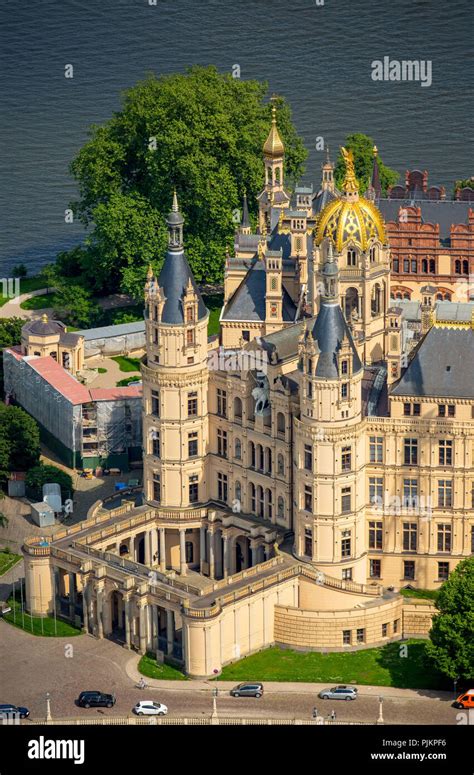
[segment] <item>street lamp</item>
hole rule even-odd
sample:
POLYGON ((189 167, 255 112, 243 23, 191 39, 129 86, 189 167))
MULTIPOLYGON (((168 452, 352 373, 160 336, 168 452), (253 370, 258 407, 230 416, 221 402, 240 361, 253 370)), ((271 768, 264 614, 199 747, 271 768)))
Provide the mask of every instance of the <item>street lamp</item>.
POLYGON ((379 696, 379 716, 376 723, 379 724, 384 724, 383 713, 383 700, 384 700, 383 696, 379 696))
POLYGON ((452 699, 456 700, 457 696, 457 689, 458 677, 457 677, 453 680, 454 692, 454 698, 452 699))
POLYGON ((213 719, 217 719, 217 707, 216 700, 218 696, 218 688, 214 687, 212 692, 213 696, 213 708, 212 717, 213 719))
POLYGON ((51 696, 49 692, 47 692, 46 695, 46 722, 50 722, 52 720, 50 702, 51 696))

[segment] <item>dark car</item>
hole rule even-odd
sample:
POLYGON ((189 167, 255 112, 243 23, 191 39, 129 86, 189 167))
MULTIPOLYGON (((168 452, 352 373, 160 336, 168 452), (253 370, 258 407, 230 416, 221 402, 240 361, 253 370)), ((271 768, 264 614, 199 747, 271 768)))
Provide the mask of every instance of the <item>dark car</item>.
POLYGON ((116 701, 115 695, 108 694, 97 691, 83 691, 79 696, 77 703, 80 707, 88 708, 91 707, 103 707, 112 708, 116 701))
POLYGON ((236 697, 253 697, 260 698, 263 694, 263 685, 260 683, 241 683, 234 687, 230 692, 231 696, 236 697))
POLYGON ((22 719, 26 718, 30 715, 30 711, 25 707, 21 706, 17 706, 10 704, 0 704, 0 719, 10 719, 18 717, 22 719))

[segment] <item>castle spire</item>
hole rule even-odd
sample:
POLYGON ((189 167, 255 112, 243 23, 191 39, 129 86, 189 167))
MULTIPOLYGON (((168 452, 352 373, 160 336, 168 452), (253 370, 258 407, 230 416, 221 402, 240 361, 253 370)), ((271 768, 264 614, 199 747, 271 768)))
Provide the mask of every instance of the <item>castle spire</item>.
POLYGON ((342 188, 347 198, 350 198, 354 200, 358 198, 359 186, 355 173, 353 150, 341 147, 341 151, 345 164, 345 174, 342 188))
POLYGON ((276 107, 274 103, 272 106, 272 125, 268 136, 263 147, 264 155, 274 158, 282 157, 284 154, 284 145, 277 128, 276 111, 276 107))
POLYGON ((372 175, 370 184, 370 188, 373 193, 374 198, 380 198, 381 194, 381 189, 380 174, 378 162, 378 150, 376 144, 373 147, 373 162, 372 175))
POLYGON ((184 219, 179 210, 176 188, 173 194, 172 208, 166 218, 166 222, 168 230, 168 248, 172 251, 182 251, 183 247, 183 227, 184 219))
POLYGON ((244 189, 243 199, 242 214, 242 218, 240 226, 240 230, 242 234, 251 234, 251 226, 248 208, 248 205, 246 192, 244 189))

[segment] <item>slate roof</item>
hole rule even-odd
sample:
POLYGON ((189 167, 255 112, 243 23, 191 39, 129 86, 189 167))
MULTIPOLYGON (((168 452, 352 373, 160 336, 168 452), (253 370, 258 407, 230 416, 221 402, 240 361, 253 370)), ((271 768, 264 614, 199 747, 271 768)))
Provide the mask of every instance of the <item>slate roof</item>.
POLYGON ((78 331, 76 334, 84 337, 85 341, 89 341, 97 339, 117 337, 137 333, 145 332, 145 320, 134 322, 87 329, 78 331))
POLYGON ((203 319, 207 314, 207 310, 195 281, 183 250, 168 250, 158 280, 158 287, 162 288, 166 299, 162 313, 162 322, 168 324, 182 324, 184 320, 184 313, 182 299, 186 288, 190 279, 195 292, 198 298, 198 320, 203 319))
POLYGON ((64 324, 58 321, 52 320, 42 321, 44 319, 41 318, 31 321, 22 328, 31 334, 42 336, 54 335, 64 333, 64 324))
POLYGON ((261 338, 261 346, 270 354, 276 351, 278 363, 297 354, 298 350, 298 342, 304 326, 304 320, 261 338))
POLYGON ((440 239, 448 239, 451 235, 451 224, 468 224, 468 210, 474 206, 472 202, 446 200, 434 201, 430 201, 409 198, 407 199, 379 199, 375 201, 383 216, 385 221, 398 221, 398 213, 400 207, 416 206, 421 208, 421 215, 423 223, 439 224, 440 235, 440 239))
POLYGON ((337 199, 337 192, 332 192, 327 189, 318 192, 313 198, 313 214, 319 214, 329 202, 337 199))
POLYGON ((434 325, 428 332, 418 345, 413 358, 405 372, 391 392, 395 396, 422 396, 456 398, 474 398, 474 331, 471 327, 455 328, 438 327, 434 325))
MULTIPOLYGON (((225 308, 222 317, 222 321, 265 321, 265 301, 266 281, 265 270, 263 262, 256 259, 225 308)), ((287 322, 294 321, 297 309, 295 305, 285 288, 283 286, 283 321, 287 322)))
POLYGON ((338 302, 328 302, 324 299, 312 330, 312 337, 317 341, 320 351, 315 372, 316 376, 332 379, 339 378, 336 356, 345 336, 348 338, 353 355, 353 373, 358 372, 362 367, 351 334, 338 302))

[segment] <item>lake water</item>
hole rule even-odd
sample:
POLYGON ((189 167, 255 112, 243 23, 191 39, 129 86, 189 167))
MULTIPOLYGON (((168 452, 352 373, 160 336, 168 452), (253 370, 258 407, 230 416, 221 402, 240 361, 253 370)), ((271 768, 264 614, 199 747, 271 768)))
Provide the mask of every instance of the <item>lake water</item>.
POLYGON ((454 179, 472 175, 472 142, 466 127, 472 127, 472 63, 468 62, 473 38, 472 5, 466 0, 378 0, 325 0, 322 6, 311 0, 157 0, 153 6, 146 0, 1 0, 0 15, 0 277, 20 261, 28 263, 30 274, 55 257, 57 251, 81 241, 80 225, 64 223, 64 210, 76 192, 67 168, 87 136, 88 125, 105 121, 120 104, 120 93, 150 71, 160 74, 181 71, 190 64, 214 64, 223 72, 239 64, 242 77, 268 81, 270 90, 284 94, 292 105, 295 123, 310 151, 306 179, 319 184, 322 153, 315 150, 315 138, 322 135, 334 150, 350 132, 359 131, 372 135, 385 162, 403 174, 406 168, 429 169, 432 184, 445 184, 450 193, 454 179), (385 56, 400 60, 432 60, 433 83, 428 89, 415 82, 376 82, 371 79, 371 62, 385 56), (64 78, 64 66, 70 63, 74 65, 74 79, 64 78))

